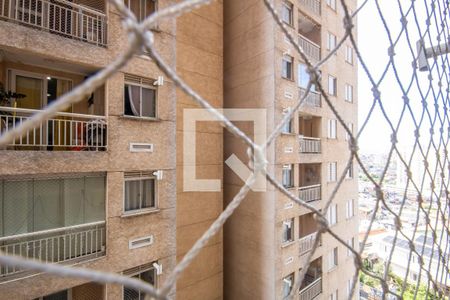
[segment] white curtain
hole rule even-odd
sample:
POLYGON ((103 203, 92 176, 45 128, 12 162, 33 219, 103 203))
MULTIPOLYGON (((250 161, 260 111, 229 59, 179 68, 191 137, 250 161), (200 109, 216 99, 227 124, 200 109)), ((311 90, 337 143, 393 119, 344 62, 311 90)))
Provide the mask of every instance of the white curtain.
POLYGON ((128 85, 128 94, 130 106, 134 116, 140 116, 140 87, 136 86, 128 85))

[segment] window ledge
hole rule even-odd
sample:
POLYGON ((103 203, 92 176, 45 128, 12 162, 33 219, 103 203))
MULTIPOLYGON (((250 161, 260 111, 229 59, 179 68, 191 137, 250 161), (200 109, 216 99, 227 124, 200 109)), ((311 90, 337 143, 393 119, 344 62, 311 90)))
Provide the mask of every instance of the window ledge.
POLYGON ((337 269, 337 265, 334 266, 328 270, 328 273, 332 272, 337 269))
POLYGON ((291 240, 293 241, 283 242, 282 243, 281 248, 285 248, 290 246, 294 244, 295 244, 295 240, 291 240))
POLYGON ((160 209, 158 208, 148 208, 150 209, 145 209, 133 211, 127 212, 122 212, 121 216, 119 217, 124 218, 129 218, 138 216, 151 214, 160 212, 160 209))
POLYGON ((153 118, 149 117, 139 117, 133 116, 123 115, 118 118, 129 120, 141 121, 148 122, 158 122, 162 121, 161 119, 157 117, 153 118))
POLYGON ((296 133, 288 132, 281 132, 281 135, 288 136, 296 136, 297 134, 296 133))

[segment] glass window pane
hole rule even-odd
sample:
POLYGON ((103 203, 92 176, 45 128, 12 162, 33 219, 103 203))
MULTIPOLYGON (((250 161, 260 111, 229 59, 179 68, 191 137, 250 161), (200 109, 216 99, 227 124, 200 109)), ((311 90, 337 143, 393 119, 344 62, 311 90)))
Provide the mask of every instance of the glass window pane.
POLYGON ((135 210, 136 209, 140 209, 140 180, 127 180, 125 183, 125 211, 135 210))
POLYGON ((125 115, 134 116, 140 116, 141 114, 140 103, 140 88, 141 87, 132 85, 126 84, 125 83, 124 92, 124 113, 125 115))
POLYGON ((150 269, 150 270, 144 272, 140 274, 142 276, 140 276, 141 278, 140 279, 152 285, 156 284, 155 283, 155 271, 154 269, 150 269))
POLYGON ((155 90, 146 88, 142 88, 142 116, 147 117, 156 117, 156 103, 155 90))
POLYGON ((43 80, 38 78, 27 77, 18 75, 16 77, 16 92, 20 94, 24 94, 26 96, 18 101, 17 102, 17 107, 21 108, 36 109, 42 109, 43 84, 43 80))
POLYGON ((97 177, 86 177, 85 182, 85 223, 100 221, 105 220, 105 209, 106 187, 106 176, 99 176, 97 177))
POLYGON ((4 188, 4 205, 3 236, 9 236, 29 232, 28 227, 30 221, 29 214, 31 217, 32 209, 32 180, 28 181, 5 181, 4 188))
POLYGON ((143 180, 143 191, 142 208, 154 207, 155 205, 155 180, 153 179, 145 179, 147 180, 143 180))
POLYGON ((63 188, 64 210, 64 225, 67 226, 82 224, 84 223, 84 193, 84 178, 64 178, 63 181, 63 188))
POLYGON ((35 180, 34 183, 34 231, 44 230, 61 227, 63 226, 63 217, 61 208, 62 202, 61 193, 60 189, 62 181, 58 179, 50 179, 46 180, 35 180))
POLYGON ((123 299, 126 300, 139 300, 139 292, 130 288, 124 288, 123 293, 123 299))

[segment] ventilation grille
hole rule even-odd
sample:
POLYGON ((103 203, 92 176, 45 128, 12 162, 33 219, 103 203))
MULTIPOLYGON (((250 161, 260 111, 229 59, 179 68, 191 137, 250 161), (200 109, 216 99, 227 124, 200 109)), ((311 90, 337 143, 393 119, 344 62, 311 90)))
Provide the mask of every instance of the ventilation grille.
POLYGON ((129 241, 129 249, 134 249, 144 247, 153 244, 153 235, 149 235, 151 236, 148 236, 132 240, 129 241))
POLYGON ((130 83, 134 84, 143 85, 153 86, 154 79, 143 78, 138 76, 129 74, 125 74, 124 78, 126 83, 130 83))
POLYGON ((147 143, 130 143, 130 147, 129 148, 130 152, 153 152, 153 144, 147 143))

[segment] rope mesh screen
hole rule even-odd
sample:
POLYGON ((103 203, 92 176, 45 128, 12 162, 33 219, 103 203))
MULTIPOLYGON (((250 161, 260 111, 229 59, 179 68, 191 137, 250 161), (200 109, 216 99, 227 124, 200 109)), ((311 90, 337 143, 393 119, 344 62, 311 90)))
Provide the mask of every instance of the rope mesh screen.
MULTIPOLYGON (((31 118, 0 136, 0 145, 6 145, 31 129, 89 95, 128 62, 136 52, 142 54, 142 48, 146 47, 146 53, 175 85, 218 119, 226 129, 241 139, 249 148, 255 163, 251 166, 254 171, 231 202, 176 266, 159 289, 129 276, 49 264, 0 253, 0 265, 8 266, 85 279, 103 284, 118 283, 137 294, 145 293, 157 299, 167 299, 179 276, 207 243, 222 227, 225 222, 245 198, 258 174, 263 174, 268 182, 290 199, 313 213, 318 224, 318 237, 307 257, 308 265, 304 266, 293 284, 289 297, 297 295, 316 250, 320 243, 320 235, 329 234, 350 251, 353 256, 356 269, 348 295, 342 295, 348 299, 356 292, 361 277, 362 286, 371 280, 371 285, 378 288, 382 299, 414 298, 419 299, 439 299, 448 297, 446 288, 449 270, 448 186, 449 161, 447 147, 449 140, 450 124, 447 112, 449 104, 449 63, 447 55, 440 55, 438 45, 449 41, 448 2, 443 0, 415 1, 396 0, 388 1, 368 0, 360 2, 357 10, 350 11, 345 0, 338 1, 336 5, 343 13, 344 34, 335 41, 335 47, 320 58, 307 56, 315 51, 304 49, 308 44, 292 35, 282 20, 278 5, 269 0, 262 0, 273 19, 306 64, 310 79, 299 100, 270 134, 265 144, 257 145, 180 78, 173 68, 163 60, 156 49, 151 29, 160 19, 175 17, 203 5, 208 5, 212 0, 187 0, 157 11, 140 23, 120 0, 111 0, 123 17, 130 37, 127 50, 108 66, 31 118), (299 198, 284 187, 281 180, 266 170, 267 163, 263 154, 265 149, 273 143, 299 108, 306 102, 313 86, 322 97, 322 104, 329 107, 338 123, 346 131, 348 142, 348 157, 345 168, 338 173, 335 187, 326 199, 321 211, 299 198), (374 208, 368 215, 368 224, 359 247, 335 233, 328 224, 326 213, 352 166, 358 168, 367 188, 373 196, 374 208), (338 50, 359 63, 361 75, 367 83, 372 92, 358 95, 359 102, 369 103, 367 113, 361 118, 358 132, 348 125, 341 112, 331 100, 322 82, 320 67, 327 63, 338 50), (369 11, 383 28, 381 37, 385 45, 385 62, 380 61, 375 71, 367 62, 371 56, 358 47, 355 26, 356 17, 365 11, 369 11), (383 266, 374 266, 363 254, 373 226, 381 214, 386 215, 392 220, 393 233, 387 249, 383 266), (363 140, 371 123, 377 123, 383 130, 382 135, 388 142, 382 170, 374 174, 358 147, 358 142, 363 140), (408 263, 403 277, 391 273, 391 263, 397 249, 406 250, 408 263), (428 66, 424 72, 419 71, 417 42, 428 49, 428 66), (392 189, 387 182, 394 165, 402 177, 402 185, 392 189), (412 230, 405 228, 405 214, 413 207, 415 223, 412 230), (419 266, 414 276, 421 284, 412 285, 407 282, 412 275, 412 264, 419 266), (395 207, 388 199, 389 193, 396 193, 401 200, 395 207), (354 49, 352 54, 345 48, 350 45, 354 49), (404 143, 411 145, 405 152, 404 143), (400 105, 398 109, 392 109, 393 104, 400 105)), ((314 6, 319 12, 321 6, 314 6)))

